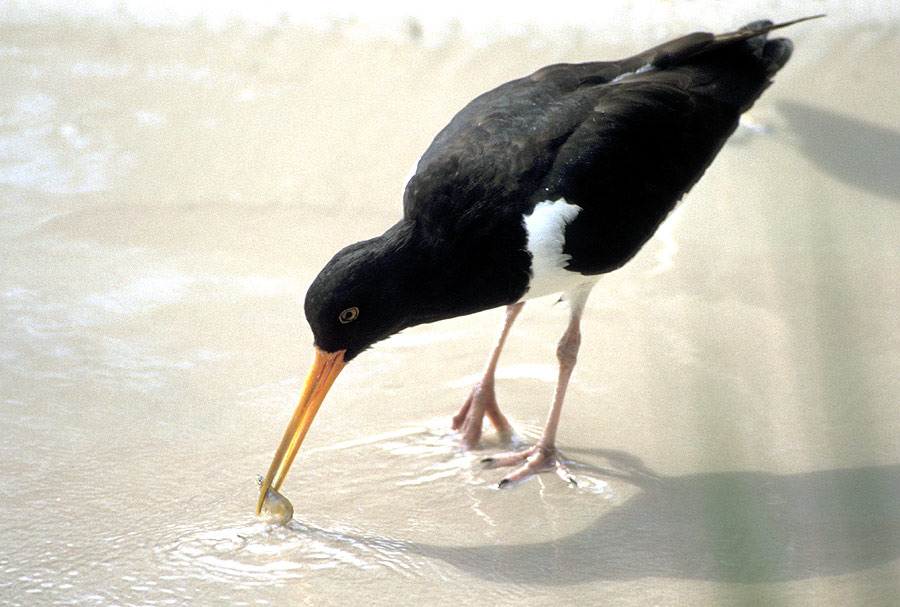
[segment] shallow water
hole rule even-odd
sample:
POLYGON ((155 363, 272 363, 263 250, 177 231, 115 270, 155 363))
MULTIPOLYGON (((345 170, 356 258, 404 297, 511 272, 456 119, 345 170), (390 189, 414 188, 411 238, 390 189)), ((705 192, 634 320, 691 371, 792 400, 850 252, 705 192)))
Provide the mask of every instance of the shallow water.
MULTIPOLYGON (((548 476, 502 491, 495 487, 503 472, 482 467, 483 455, 505 447, 489 431, 480 450, 463 452, 447 426, 482 364, 502 314, 496 311, 409 330, 363 354, 340 376, 282 488, 296 510, 287 527, 269 526, 255 519, 256 475, 265 471, 293 407, 311 351, 301 304, 307 283, 336 249, 389 227, 399 212, 399 184, 429 139, 461 104, 487 87, 550 62, 619 54, 584 42, 509 38, 479 47, 354 40, 292 28, 148 28, 136 24, 46 21, 2 29, 0 107, 0 422, 5 440, 0 443, 0 602, 7 605, 306 604, 681 604, 892 605, 900 594, 900 314, 900 188, 892 152, 900 147, 896 31, 856 27, 822 40, 798 31, 798 54, 691 195, 631 265, 601 281, 589 302, 583 348, 563 415, 559 442, 579 487, 548 476)), ((498 398, 527 445, 538 435, 555 380, 554 345, 565 324, 565 309, 547 298, 526 305, 501 362, 498 398)))

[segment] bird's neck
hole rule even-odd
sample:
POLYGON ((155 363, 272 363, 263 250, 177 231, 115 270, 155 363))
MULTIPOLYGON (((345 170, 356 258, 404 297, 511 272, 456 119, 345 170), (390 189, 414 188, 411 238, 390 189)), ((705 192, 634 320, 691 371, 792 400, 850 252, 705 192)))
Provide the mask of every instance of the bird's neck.
MULTIPOLYGON (((527 289, 529 256, 524 246, 508 247, 508 238, 484 238, 470 242, 452 242, 424 237, 414 222, 404 218, 378 238, 377 249, 385 264, 390 263, 395 273, 398 294, 410 308, 409 326, 460 316, 512 303, 519 300, 527 289)), ((521 237, 517 234, 513 238, 524 241, 524 231, 521 237)))

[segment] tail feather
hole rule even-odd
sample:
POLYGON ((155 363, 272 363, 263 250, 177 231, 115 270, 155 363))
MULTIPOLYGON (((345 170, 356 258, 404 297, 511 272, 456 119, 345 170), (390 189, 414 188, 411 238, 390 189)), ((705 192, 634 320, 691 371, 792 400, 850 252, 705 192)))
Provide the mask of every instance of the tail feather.
POLYGON ((786 63, 793 48, 787 39, 775 39, 770 41, 766 39, 769 32, 813 19, 824 17, 824 13, 775 24, 769 20, 754 21, 735 31, 716 35, 703 32, 696 32, 662 44, 625 60, 620 63, 624 71, 632 71, 638 67, 648 64, 660 69, 664 69, 690 61, 701 55, 707 55, 742 43, 748 45, 758 58, 765 61, 768 75, 772 75, 786 63))
POLYGON ((772 75, 782 68, 788 61, 793 51, 793 44, 789 39, 781 38, 767 40, 767 34, 774 30, 783 28, 804 21, 824 17, 824 13, 777 24, 769 20, 760 20, 749 23, 735 32, 717 36, 715 40, 722 41, 737 40, 744 39, 757 57, 763 60, 768 76, 772 75))
POLYGON ((775 24, 770 20, 758 20, 750 23, 735 31, 715 36, 716 40, 725 41, 733 39, 747 39, 752 37, 766 34, 774 30, 785 28, 802 22, 825 17, 825 14, 818 14, 775 24))
POLYGON ((784 38, 768 39, 768 35, 771 31, 787 27, 797 23, 825 16, 818 15, 776 24, 768 20, 754 21, 733 32, 712 36, 709 41, 680 63, 685 66, 693 65, 699 74, 709 78, 709 91, 712 96, 739 108, 741 112, 746 111, 771 83, 772 78, 790 59, 793 49, 792 41, 784 38))

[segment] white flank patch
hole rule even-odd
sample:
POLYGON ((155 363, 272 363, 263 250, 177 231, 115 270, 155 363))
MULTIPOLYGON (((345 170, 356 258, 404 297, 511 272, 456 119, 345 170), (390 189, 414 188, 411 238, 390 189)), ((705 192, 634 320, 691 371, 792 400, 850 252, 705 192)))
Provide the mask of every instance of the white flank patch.
POLYGON ((570 290, 581 283, 592 282, 593 278, 564 269, 571 256, 563 252, 566 225, 572 221, 582 209, 578 206, 567 202, 564 198, 553 201, 546 201, 538 203, 532 213, 523 217, 527 235, 527 249, 532 258, 531 269, 532 278, 529 283, 528 289, 522 299, 529 299, 570 290))

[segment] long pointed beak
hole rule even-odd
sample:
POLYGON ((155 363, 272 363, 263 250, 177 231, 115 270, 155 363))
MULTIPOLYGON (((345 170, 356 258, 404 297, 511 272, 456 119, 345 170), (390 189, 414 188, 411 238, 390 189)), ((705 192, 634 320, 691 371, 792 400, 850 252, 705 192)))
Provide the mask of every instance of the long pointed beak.
POLYGON ((316 348, 314 360, 309 370, 299 402, 290 421, 264 480, 261 485, 256 514, 260 514, 269 488, 279 490, 315 416, 327 393, 340 372, 346 364, 343 359, 346 350, 329 353, 316 348))

